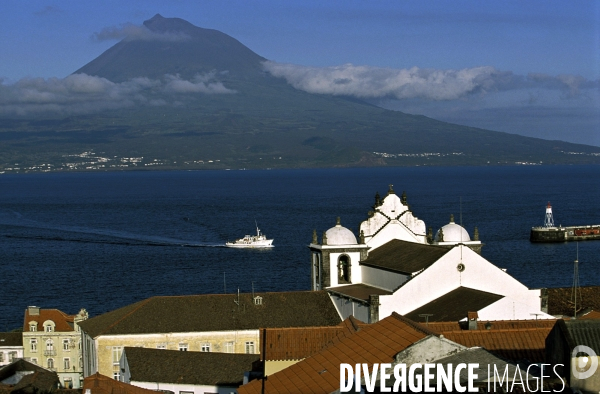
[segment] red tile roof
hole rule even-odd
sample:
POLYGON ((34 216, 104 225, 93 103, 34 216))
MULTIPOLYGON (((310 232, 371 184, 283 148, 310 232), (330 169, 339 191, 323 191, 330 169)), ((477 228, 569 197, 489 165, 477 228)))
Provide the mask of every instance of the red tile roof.
MULTIPOLYGON (((429 335, 437 335, 423 326, 393 312, 392 315, 376 323, 364 327, 354 334, 331 345, 320 352, 268 377, 265 383, 265 393, 329 393, 339 388, 340 372, 340 363, 354 364, 359 363, 365 363, 371 366, 375 363, 392 362, 396 354, 429 335)), ((238 394, 246 394, 261 393, 262 381, 256 380, 238 388, 238 394)))
POLYGON ((142 388, 118 381, 106 376, 96 373, 96 374, 89 376, 84 379, 83 392, 85 393, 86 389, 90 389, 92 394, 157 394, 157 391, 142 388))
POLYGON ((505 359, 516 361, 527 360, 534 363, 543 363, 545 360, 545 340, 552 328, 550 327, 537 327, 539 328, 517 329, 479 330, 465 330, 461 332, 454 331, 441 333, 448 339, 468 347, 482 347, 500 356, 505 359))
POLYGON ((577 317, 580 319, 600 319, 600 312, 592 310, 592 311, 585 313, 581 316, 577 317))
POLYGON ((55 331, 60 332, 65 332, 74 331, 73 323, 74 319, 74 315, 68 315, 57 309, 39 309, 39 315, 30 315, 29 309, 25 309, 25 313, 23 329, 26 332, 30 331, 29 323, 33 321, 37 322, 37 331, 44 331, 43 322, 50 320, 55 323, 55 331))
MULTIPOLYGON (((554 319, 540 319, 538 320, 505 320, 488 322, 484 320, 479 320, 477 324, 479 330, 485 330, 487 325, 489 324, 490 330, 507 329, 517 329, 540 328, 552 328, 557 321, 554 319)), ((457 321, 452 322, 429 322, 427 326, 430 329, 437 332, 442 333, 450 331, 454 331, 463 332, 467 327, 467 322, 462 323, 457 321)))
POLYGON ((351 316, 338 326, 326 327, 275 328, 271 329, 266 329, 266 357, 262 353, 263 349, 261 345, 261 359, 265 359, 269 361, 282 360, 298 360, 303 359, 317 353, 326 347, 343 339, 355 333, 362 327, 368 326, 367 324, 360 321, 351 316))

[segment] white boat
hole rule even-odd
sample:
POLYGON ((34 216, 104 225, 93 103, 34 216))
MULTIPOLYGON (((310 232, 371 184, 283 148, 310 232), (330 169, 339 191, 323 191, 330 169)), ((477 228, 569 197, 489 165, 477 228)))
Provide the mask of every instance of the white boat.
POLYGON ((245 235, 243 238, 235 240, 234 242, 226 242, 225 246, 229 247, 238 248, 270 248, 275 246, 272 245, 273 239, 269 239, 263 234, 261 234, 260 230, 257 225, 256 229, 258 234, 254 235, 245 235))

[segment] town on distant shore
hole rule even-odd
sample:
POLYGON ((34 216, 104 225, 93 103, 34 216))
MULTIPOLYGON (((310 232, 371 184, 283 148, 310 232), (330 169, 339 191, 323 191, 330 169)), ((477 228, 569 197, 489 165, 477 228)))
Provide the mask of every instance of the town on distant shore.
POLYGON ((312 290, 284 292, 155 296, 94 317, 84 308, 72 315, 48 306, 26 306, 22 329, 0 334, 0 393, 66 393, 104 394, 109 393, 151 394, 157 391, 172 394, 229 393, 336 393, 349 391, 385 392, 396 371, 411 371, 410 378, 403 378, 413 392, 428 378, 433 386, 446 387, 439 374, 431 379, 425 366, 436 364, 441 369, 457 367, 452 387, 472 387, 480 392, 548 392, 599 392, 600 375, 597 371, 600 352, 600 286, 564 288, 530 289, 480 255, 484 246, 477 227, 467 230, 450 217, 448 223, 435 231, 412 213, 406 193, 397 194, 391 184, 385 196, 375 195, 371 208, 356 234, 342 225, 341 218, 322 234, 314 229, 306 271, 312 290), (358 377, 346 374, 355 368, 358 377))

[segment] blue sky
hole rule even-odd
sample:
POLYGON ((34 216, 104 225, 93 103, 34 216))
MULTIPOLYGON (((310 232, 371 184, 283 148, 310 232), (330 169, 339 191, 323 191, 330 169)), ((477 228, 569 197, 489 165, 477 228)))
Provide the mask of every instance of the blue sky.
POLYGON ((165 17, 180 17, 200 27, 217 29, 234 37, 260 55, 274 62, 271 68, 298 88, 310 91, 316 77, 323 79, 344 77, 357 83, 348 85, 351 91, 339 92, 335 90, 319 92, 327 94, 352 94, 389 108, 469 125, 549 139, 558 139, 600 146, 600 2, 594 1, 426 1, 362 1, 228 0, 211 1, 175 0, 79 1, 63 0, 59 2, 3 0, 0 16, 0 74, 4 88, 31 78, 64 78, 115 44, 115 40, 100 41, 93 39, 95 33, 127 23, 138 25, 158 12, 165 17), (429 83, 439 75, 445 92, 464 77, 483 70, 495 80, 461 94, 407 94, 407 86, 387 90, 373 87, 401 74, 426 75, 429 83), (509 77, 510 83, 498 83, 498 76, 509 77))

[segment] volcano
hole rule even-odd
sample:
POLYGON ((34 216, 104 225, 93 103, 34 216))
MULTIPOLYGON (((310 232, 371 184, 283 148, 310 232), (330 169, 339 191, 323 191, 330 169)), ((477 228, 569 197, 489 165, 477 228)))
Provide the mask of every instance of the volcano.
POLYGON ((200 28, 180 18, 166 18, 157 14, 122 40, 74 73, 100 77, 117 84, 142 78, 151 86, 175 81, 179 87, 199 90, 185 94, 165 93, 166 89, 148 88, 144 100, 123 108, 109 108, 87 114, 48 118, 0 119, 0 135, 0 162, 64 161, 63 157, 83 151, 103 152, 107 157, 141 157, 148 169, 154 162, 163 164, 160 168, 275 168, 407 165, 478 165, 526 163, 600 163, 600 155, 569 155, 564 152, 596 153, 599 148, 557 141, 550 141, 441 122, 427 117, 387 110, 356 99, 322 94, 311 94, 294 88, 285 81, 268 73, 262 65, 266 60, 232 37, 216 30, 200 28), (200 91, 202 87, 216 89, 208 93, 200 91))

